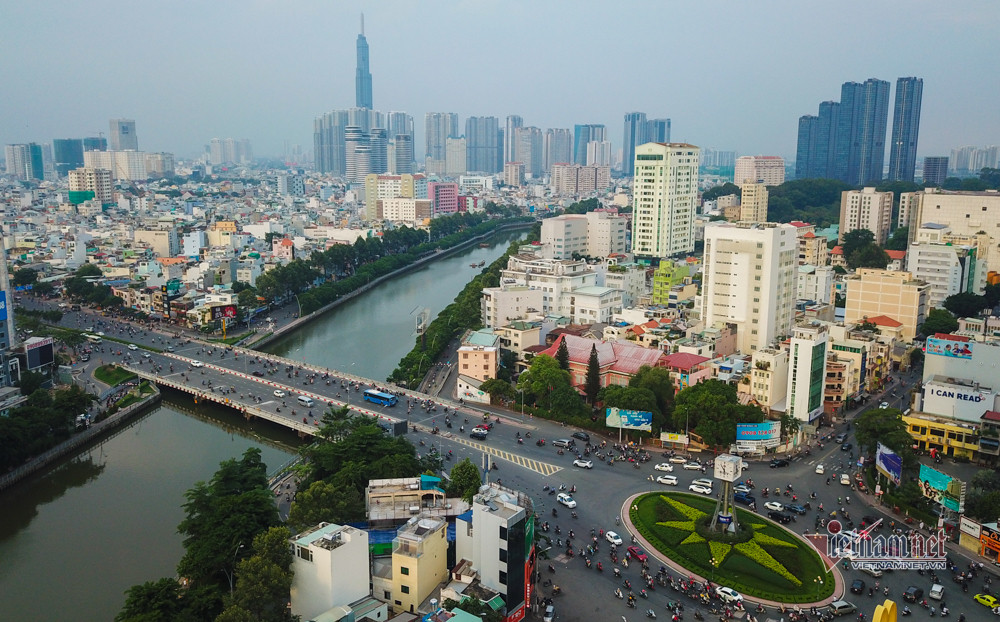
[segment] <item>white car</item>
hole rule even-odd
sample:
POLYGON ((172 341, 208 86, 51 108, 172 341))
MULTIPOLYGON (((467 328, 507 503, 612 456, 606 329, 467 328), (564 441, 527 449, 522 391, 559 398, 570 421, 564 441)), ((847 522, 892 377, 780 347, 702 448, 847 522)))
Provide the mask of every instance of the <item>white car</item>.
POLYGON ((559 493, 557 496, 557 501, 561 504, 568 508, 573 508, 577 507, 577 503, 569 494, 563 493, 559 493))
POLYGON ((688 461, 687 460, 686 458, 682 456, 673 456, 669 458, 668 462, 675 464, 682 464, 688 461))
POLYGON ((845 473, 841 475, 840 479, 840 483, 843 485, 851 485, 851 480, 849 475, 845 473))
POLYGON ((824 474, 825 472, 825 468, 823 464, 817 464, 815 468, 815 473, 818 474, 824 474))
POLYGON ((741 602, 743 600, 743 596, 739 593, 731 588, 725 587, 719 587, 716 591, 718 596, 727 603, 741 602))
POLYGON ((734 487, 734 493, 744 493, 749 494, 753 491, 748 485, 740 484, 734 487))
POLYGON ((577 459, 572 463, 576 466, 582 468, 591 469, 593 466, 593 462, 589 460, 577 459))
POLYGON ((205 365, 201 362, 196 360, 192 360, 190 364, 192 368, 200 368, 204 366, 205 365))
POLYGON ((683 466, 683 470, 699 470, 703 467, 701 464, 694 462, 686 462, 683 466))
POLYGON ((713 482, 711 479, 703 478, 693 479, 692 483, 698 485, 703 486, 709 488, 713 488, 713 482))
POLYGON ((621 546, 623 543, 622 539, 615 531, 609 531, 605 533, 605 537, 608 542, 617 546, 621 546))
POLYGON ((712 495, 712 489, 698 484, 692 484, 688 487, 690 491, 706 495, 712 495))
POLYGON ((656 481, 661 484, 677 486, 678 480, 676 476, 672 475, 661 475, 656 478, 656 481))
POLYGON ((881 402, 879 406, 879 409, 888 409, 889 407, 889 403, 887 402, 881 402))
POLYGON ((287 394, 282 390, 278 389, 277 389, 272 392, 275 397, 282 398, 286 397, 287 394))
POLYGON ((134 351, 138 350, 138 347, 134 344, 129 344, 127 347, 128 350, 134 351))
POLYGON ((766 509, 780 512, 784 510, 784 506, 782 503, 775 501, 769 501, 763 504, 766 509))
POLYGON ((151 356, 148 352, 144 352, 142 355, 142 358, 147 359, 151 358, 151 356))
POLYGON ((673 465, 669 463, 659 463, 654 466, 654 469, 658 471, 672 472, 674 469, 673 465))

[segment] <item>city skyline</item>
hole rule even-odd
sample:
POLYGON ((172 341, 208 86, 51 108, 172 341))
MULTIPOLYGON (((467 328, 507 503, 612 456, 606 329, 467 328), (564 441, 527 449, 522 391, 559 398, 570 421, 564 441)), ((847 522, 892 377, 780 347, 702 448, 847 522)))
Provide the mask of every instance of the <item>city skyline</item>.
MULTIPOLYGON (((134 119, 143 136, 143 150, 176 152, 181 158, 200 153, 213 136, 246 136, 260 155, 281 155, 288 144, 311 151, 312 120, 329 111, 349 108, 357 95, 359 16, 364 11, 376 110, 404 111, 419 120, 428 112, 456 112, 460 118, 521 116, 525 126, 572 129, 579 124, 604 124, 616 151, 622 148, 622 118, 632 110, 672 120, 672 139, 747 154, 795 156, 797 117, 815 110, 815 102, 836 99, 836 84, 871 77, 892 81, 899 76, 921 76, 927 84, 922 104, 918 157, 947 154, 958 145, 1000 143, 1000 123, 989 104, 1000 95, 1000 84, 990 79, 988 15, 1000 16, 996 4, 979 2, 949 7, 924 2, 901 14, 895 6, 848 3, 822 8, 781 1, 754 7, 709 2, 690 6, 645 6, 643 19, 636 19, 637 2, 613 11, 598 3, 569 15, 557 8, 523 3, 413 5, 401 2, 334 6, 318 2, 299 2, 290 9, 263 2, 209 5, 194 22, 183 12, 160 6, 130 7, 113 38, 84 39, 78 34, 107 28, 106 16, 124 3, 110 1, 96 7, 55 2, 42 11, 30 4, 11 4, 0 31, 12 45, 35 50, 24 63, 0 62, 0 77, 18 86, 10 112, 0 123, 0 140, 5 144, 48 143, 57 138, 96 136, 114 118, 134 119), (692 54, 691 62, 664 64, 659 79, 651 79, 642 58, 663 53, 657 45, 665 22, 676 45, 692 54), (754 29, 759 53, 777 61, 760 66, 758 55, 745 53, 744 34, 754 29), (477 43, 455 54, 456 36, 479 27, 477 43), (629 47, 601 37, 599 32, 629 32, 629 47), (589 31, 601 44, 580 47, 578 38, 589 31), (858 23, 851 5, 866 6, 866 20, 858 23), (116 58, 104 69, 94 69, 92 58, 116 58), (849 29, 859 45, 844 45, 843 32, 849 29), (721 96, 722 83, 739 96, 721 96), (517 29, 502 27, 517 18, 517 29), (47 19, 55 10, 63 19, 47 19), (310 46, 289 47, 304 40, 310 46)), ((413 144, 424 145, 420 123, 413 144)))

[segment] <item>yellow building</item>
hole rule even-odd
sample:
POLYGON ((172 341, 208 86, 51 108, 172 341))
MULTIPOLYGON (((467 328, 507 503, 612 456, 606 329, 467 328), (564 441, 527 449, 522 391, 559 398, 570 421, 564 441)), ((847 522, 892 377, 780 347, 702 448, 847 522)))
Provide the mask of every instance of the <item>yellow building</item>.
POLYGON ((743 222, 751 222, 760 223, 767 222, 768 204, 768 192, 764 183, 752 183, 748 182, 741 185, 741 199, 739 220, 743 222))
POLYGON ((666 305, 669 301, 671 288, 684 282, 684 279, 690 275, 690 271, 685 263, 679 262, 676 263, 668 260, 662 260, 653 275, 653 280, 652 303, 666 305))
POLYGON ((855 274, 846 278, 847 292, 844 323, 849 324, 862 322, 867 317, 885 315, 901 323, 903 339, 912 342, 926 316, 929 286, 926 282, 913 279, 911 272, 861 268, 855 274))
POLYGON ((966 422, 920 413, 913 413, 902 417, 905 424, 918 449, 924 451, 935 449, 950 457, 964 457, 974 461, 979 448, 979 426, 966 422))
POLYGON ((798 264, 803 265, 826 266, 828 262, 829 254, 826 237, 818 236, 811 231, 808 231, 798 237, 798 264))
POLYGON ((431 595, 434 589, 448 577, 447 554, 446 521, 438 517, 415 517, 399 530, 393 542, 392 556, 393 606, 395 612, 416 612, 420 604, 431 595))

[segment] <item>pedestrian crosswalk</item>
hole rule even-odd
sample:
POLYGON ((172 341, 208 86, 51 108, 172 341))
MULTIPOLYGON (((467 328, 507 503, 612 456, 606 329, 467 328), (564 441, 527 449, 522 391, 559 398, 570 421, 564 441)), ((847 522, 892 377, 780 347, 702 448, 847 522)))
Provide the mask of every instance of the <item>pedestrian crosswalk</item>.
POLYGON ((562 467, 541 461, 529 458, 510 452, 494 448, 484 444, 475 442, 456 436, 449 440, 466 445, 476 450, 513 463, 546 476, 562 471, 562 467))

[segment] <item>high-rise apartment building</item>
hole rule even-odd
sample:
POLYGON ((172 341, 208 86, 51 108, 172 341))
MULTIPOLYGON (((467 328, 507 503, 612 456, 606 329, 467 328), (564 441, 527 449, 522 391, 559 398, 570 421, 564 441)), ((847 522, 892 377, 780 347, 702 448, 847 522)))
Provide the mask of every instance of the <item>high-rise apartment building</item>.
POLYGON ((648 142, 647 137, 649 128, 647 123, 646 114, 641 112, 631 112, 624 115, 623 151, 622 162, 623 172, 625 176, 630 177, 634 174, 636 147, 648 142))
POLYGON ((819 112, 818 116, 806 115, 799 118, 796 158, 796 170, 795 174, 797 179, 814 178, 834 178, 837 130, 837 121, 840 104, 834 101, 826 101, 819 104, 819 112))
POLYGON ((506 162, 504 165, 504 182, 506 186, 517 187, 524 185, 525 177, 525 165, 521 162, 506 162))
POLYGON ((792 328, 797 287, 797 234, 794 225, 770 223, 712 223, 706 224, 701 318, 707 328, 731 324, 737 325, 737 342, 739 350, 745 354, 770 346, 778 337, 788 335, 792 328))
POLYGON ((890 84, 886 81, 871 78, 862 83, 847 82, 842 85, 837 131, 836 178, 853 185, 882 180, 883 171, 890 84))
POLYGON ((366 219, 375 220, 378 216, 378 201, 400 198, 413 199, 427 199, 427 181, 425 176, 421 174, 411 175, 388 175, 368 174, 365 178, 365 197, 366 219))
POLYGON ((412 134, 396 134, 393 141, 394 147, 394 172, 397 174, 412 174, 414 170, 413 142, 413 138, 412 134))
POLYGON ((388 172, 388 142, 387 133, 384 128, 373 128, 369 135, 369 145, 371 148, 371 167, 370 172, 378 174, 382 174, 388 172))
POLYGON ((776 186, 785 182, 785 164, 783 158, 776 156, 741 156, 735 161, 734 183, 738 185, 745 182, 762 183, 766 186, 776 186))
POLYGON ((861 322, 868 318, 884 315, 902 323, 901 331, 903 338, 910 342, 914 339, 926 317, 929 286, 926 282, 915 279, 909 271, 896 271, 867 268, 859 268, 856 273, 845 278, 847 289, 844 322, 848 324, 861 322))
POLYGON ((651 119, 647 121, 646 135, 647 137, 647 142, 653 142, 670 143, 671 119, 651 119))
POLYGON ((553 164, 572 163, 573 135, 569 129, 551 128, 546 130, 544 138, 543 155, 543 165, 545 173, 551 173, 553 164))
POLYGON ((80 167, 68 172, 69 191, 68 196, 70 203, 79 204, 91 199, 95 199, 105 206, 111 205, 114 201, 113 193, 114 189, 110 170, 80 167))
POLYGON ((487 116, 489 117, 471 117, 467 118, 465 138, 467 149, 467 167, 469 171, 492 174, 499 172, 502 152, 499 142, 500 131, 497 117, 487 116))
POLYGON ((511 162, 519 160, 516 149, 516 144, 517 140, 516 135, 516 131, 524 126, 523 119, 520 115, 509 115, 506 119, 504 131, 503 155, 504 163, 511 162))
POLYGON ((446 143, 445 164, 444 171, 446 175, 453 177, 463 175, 469 170, 467 158, 468 158, 467 140, 464 138, 447 138, 446 143))
POLYGON ((434 113, 428 112, 425 116, 425 158, 444 161, 446 152, 446 139, 451 138, 456 138, 460 136, 458 125, 458 115, 454 113, 434 113))
POLYGON ((439 215, 456 213, 459 209, 458 202, 458 184, 451 182, 428 182, 427 187, 427 197, 430 201, 432 211, 435 216, 439 215))
POLYGON ((210 141, 209 150, 209 156, 210 162, 214 165, 249 163, 252 159, 252 153, 249 140, 228 138, 222 139, 214 138, 210 141))
POLYGON ((574 128, 573 157, 573 162, 580 165, 587 165, 587 145, 592 141, 606 141, 606 127, 602 124, 576 124, 574 128))
POLYGON ((358 36, 357 41, 356 94, 356 107, 360 108, 373 109, 372 92, 372 76, 370 72, 369 61, 369 49, 366 38, 364 34, 364 17, 362 13, 361 20, 361 31, 358 36))
POLYGON ((858 229, 867 229, 874 234, 876 243, 884 245, 890 233, 894 192, 877 192, 874 187, 866 187, 859 191, 855 190, 842 192, 839 231, 839 241, 843 243, 844 237, 848 232, 858 229))
POLYGON ((110 122, 110 150, 117 151, 131 150, 136 151, 139 149, 135 127, 135 121, 131 119, 112 119, 110 122))
POLYGON ((26 181, 35 180, 40 181, 44 179, 44 163, 41 145, 34 143, 18 144, 6 145, 5 150, 7 174, 17 180, 26 181))
POLYGON ((52 144, 53 148, 53 167, 55 172, 58 177, 62 178, 67 176, 69 171, 83 166, 83 139, 54 139, 52 144))
POLYGON ((976 175, 983 168, 997 168, 1000 164, 1000 146, 990 145, 983 148, 978 148, 974 146, 964 146, 952 150, 950 160, 950 170, 958 176, 965 176, 976 175))
POLYGON ((913 182, 914 178, 921 106, 923 80, 915 77, 901 77, 897 79, 890 149, 889 171, 888 179, 913 182))
POLYGON ((934 186, 941 186, 947 177, 949 161, 948 156, 928 156, 924 158, 923 169, 923 183, 934 186))
POLYGON ((611 166, 612 149, 610 141, 591 141, 587 146, 587 151, 586 164, 589 166, 611 166))
POLYGON ((145 152, 129 151, 84 151, 84 167, 89 168, 96 168, 110 170, 114 180, 144 180, 148 178, 148 172, 146 166, 146 156, 145 152))
POLYGON ((741 193, 740 214, 739 218, 740 222, 761 223, 767 222, 768 204, 768 191, 764 183, 744 182, 741 186, 741 193))
POLYGON ((657 258, 689 253, 694 250, 694 220, 697 203, 699 156, 699 147, 685 143, 647 143, 637 147, 632 166, 635 172, 633 184, 633 232, 632 239, 633 251, 638 257, 657 258))
MULTIPOLYGON (((521 127, 514 130, 514 160, 523 163, 525 172, 531 174, 532 178, 541 178, 544 172, 543 151, 544 144, 542 131, 536 127, 521 127)), ((505 133, 505 141, 507 140, 505 133)))
POLYGON ((83 140, 83 147, 84 151, 96 150, 101 151, 107 150, 108 146, 107 139, 103 137, 85 137, 83 140))
POLYGON ((551 170, 550 186, 553 192, 560 195, 583 195, 606 189, 611 183, 610 166, 582 166, 574 164, 555 164, 551 170))

